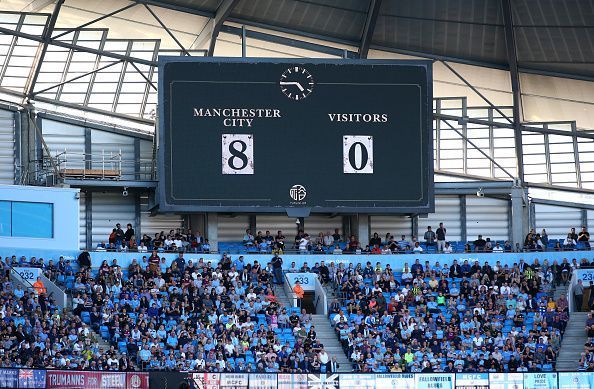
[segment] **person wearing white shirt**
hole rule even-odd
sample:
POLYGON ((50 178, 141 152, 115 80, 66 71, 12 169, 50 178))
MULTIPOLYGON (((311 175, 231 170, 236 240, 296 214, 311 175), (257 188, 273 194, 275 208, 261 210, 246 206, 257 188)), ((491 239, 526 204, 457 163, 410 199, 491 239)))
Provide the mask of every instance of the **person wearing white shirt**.
POLYGON ((307 251, 309 242, 308 237, 307 235, 304 235, 299 242, 299 250, 303 252, 306 251, 307 251))
POLYGON ((141 243, 138 247, 138 249, 137 247, 138 252, 144 253, 148 252, 148 249, 146 245, 141 241, 141 243))
POLYGON ((412 253, 422 253, 424 251, 422 247, 420 246, 419 242, 415 242, 415 243, 414 247, 412 251, 414 252, 412 253))
POLYGON ((449 242, 446 242, 444 247, 443 248, 443 253, 452 253, 453 251, 452 247, 449 242))
POLYGON ((345 322, 346 320, 346 316, 345 316, 343 311, 340 311, 338 315, 336 315, 333 319, 334 324, 338 324, 344 317, 345 322))
POLYGON ((333 246, 334 242, 334 238, 330 232, 329 231, 325 234, 323 238, 323 242, 324 246, 329 247, 333 246))
POLYGON ((498 242, 497 242, 493 248, 492 247, 492 252, 497 253, 503 253, 503 246, 502 248, 498 242))
POLYGON ((321 365, 322 366, 326 366, 326 371, 328 371, 329 367, 328 365, 330 361, 330 357, 326 351, 324 349, 322 345, 319 353, 318 354, 318 358, 321 365))

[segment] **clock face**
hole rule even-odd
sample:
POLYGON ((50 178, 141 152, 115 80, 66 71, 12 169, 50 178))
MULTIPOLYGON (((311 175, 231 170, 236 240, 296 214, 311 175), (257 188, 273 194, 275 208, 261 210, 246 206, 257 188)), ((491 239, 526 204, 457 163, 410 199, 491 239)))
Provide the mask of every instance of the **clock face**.
POLYGON ((300 66, 293 66, 284 71, 282 75, 279 83, 281 90, 287 97, 296 101, 303 100, 313 91, 314 85, 314 81, 312 75, 304 68, 300 66))

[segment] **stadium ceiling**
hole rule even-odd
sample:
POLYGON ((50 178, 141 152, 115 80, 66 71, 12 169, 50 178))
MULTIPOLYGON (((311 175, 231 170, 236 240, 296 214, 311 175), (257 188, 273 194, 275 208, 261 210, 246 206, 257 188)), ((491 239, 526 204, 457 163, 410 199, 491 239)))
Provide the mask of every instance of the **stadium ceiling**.
POLYGON ((594 81, 594 0, 335 0, 144 0, 140 2, 215 18, 213 37, 217 36, 216 21, 229 21, 358 47, 360 56, 365 58, 369 49, 380 49, 409 55, 446 60, 502 69, 510 69, 516 60, 518 71, 523 72, 590 80, 594 81))

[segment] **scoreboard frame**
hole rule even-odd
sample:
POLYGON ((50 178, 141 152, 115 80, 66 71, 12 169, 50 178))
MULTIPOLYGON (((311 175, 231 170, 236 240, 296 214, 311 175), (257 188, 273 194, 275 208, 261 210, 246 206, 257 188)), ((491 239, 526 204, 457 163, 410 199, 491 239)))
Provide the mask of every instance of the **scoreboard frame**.
MULTIPOLYGON (((158 181, 156 193, 156 204, 161 212, 183 212, 262 213, 286 213, 290 216, 307 216, 311 213, 318 214, 354 214, 358 213, 369 214, 424 214, 434 212, 435 206, 434 192, 433 139, 433 93, 432 60, 397 60, 381 59, 377 60, 343 59, 266 58, 196 57, 182 57, 160 56, 158 62, 158 116, 156 132, 157 140, 157 153, 158 181), (421 128, 421 138, 427 145, 425 152, 421 157, 427 170, 425 184, 427 188, 423 204, 412 206, 407 205, 381 206, 339 206, 335 207, 327 206, 260 206, 255 204, 241 203, 241 199, 233 200, 236 204, 205 205, 201 204, 180 204, 168 201, 167 174, 165 159, 166 155, 166 131, 165 120, 166 116, 165 87, 165 69, 168 64, 184 62, 227 64, 281 64, 291 66, 302 66, 326 64, 339 65, 357 65, 374 66, 379 65, 402 66, 411 65, 424 68, 426 76, 425 98, 422 102, 426 109, 420 120, 426 123, 421 128)), ((212 152, 218 153, 215 147, 212 152)))

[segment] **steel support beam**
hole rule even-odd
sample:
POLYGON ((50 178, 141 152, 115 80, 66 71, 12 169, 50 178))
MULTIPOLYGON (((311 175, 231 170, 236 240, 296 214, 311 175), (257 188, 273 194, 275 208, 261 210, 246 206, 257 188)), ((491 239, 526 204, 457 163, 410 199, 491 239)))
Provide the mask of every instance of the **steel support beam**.
POLYGON ((513 116, 514 134, 517 171, 520 182, 524 183, 524 175, 523 152, 521 122, 522 124, 522 112, 521 105, 522 101, 520 81, 518 65, 516 43, 514 31, 513 18, 511 4, 511 0, 501 0, 507 56, 509 67, 511 81, 513 102, 513 116))
POLYGON ((49 45, 52 40, 51 38, 61 8, 65 0, 58 0, 55 5, 52 13, 45 27, 41 39, 43 44, 39 47, 34 66, 31 68, 32 72, 29 77, 27 85, 25 89, 25 96, 28 100, 31 97, 37 80, 41 70, 46 52, 49 45))
MULTIPOLYGON (((571 208, 585 210, 594 210, 594 204, 582 203, 571 202, 560 200, 556 200, 536 198, 531 198, 531 202, 535 204, 540 204, 556 206, 571 208)), ((581 214, 581 221, 583 225, 584 223, 583 214, 581 214)), ((587 219, 587 214, 586 217, 587 219)))
POLYGON ((73 32, 78 31, 88 26, 110 17, 124 11, 137 5, 136 3, 132 3, 125 6, 114 11, 92 20, 88 22, 78 26, 74 28, 69 29, 51 38, 54 40, 73 32))
POLYGON ((54 3, 55 0, 34 0, 21 10, 21 12, 25 11, 28 12, 35 13, 39 12, 46 7, 53 3, 54 3))
MULTIPOLYGON (((335 56, 343 59, 345 50, 329 46, 308 42, 306 42, 282 36, 246 29, 245 32, 247 38, 288 46, 335 56)), ((243 29, 234 26, 224 25, 221 29, 222 32, 236 35, 242 37, 243 35, 243 29)), ((347 51, 348 58, 357 58, 358 54, 353 51, 347 51)))
POLYGON ((439 61, 445 66, 465 84, 472 90, 488 104, 488 105, 494 109, 504 118, 511 124, 513 124, 513 120, 506 115, 496 106, 485 96, 475 87, 469 82, 458 72, 446 62, 443 59, 439 61))
POLYGON ((453 126, 447 120, 443 120, 445 124, 451 128, 454 131, 469 144, 478 151, 484 156, 491 161, 494 165, 500 169, 511 178, 513 179, 516 177, 510 173, 503 167, 492 157, 486 153, 466 136, 461 132, 453 126))
POLYGON ((191 56, 190 54, 185 48, 182 44, 175 36, 171 31, 162 21, 154 11, 146 4, 144 4, 144 6, 148 11, 160 25, 175 42, 181 49, 185 56, 191 56))
MULTIPOLYGON (((485 126, 490 126, 513 129, 513 124, 510 124, 498 122, 493 122, 488 120, 472 118, 463 118, 456 116, 439 113, 434 113, 434 119, 455 121, 457 122, 463 119, 470 123, 479 124, 485 126)), ((545 134, 552 134, 566 136, 572 136, 571 132, 546 128, 540 128, 522 125, 520 126, 521 130, 531 132, 545 134)), ((576 131, 575 137, 581 138, 594 139, 594 133, 583 131, 576 131)))
POLYGON ((51 86, 39 91, 35 92, 31 92, 31 97, 33 97, 39 94, 41 94, 50 90, 61 86, 98 72, 102 70, 106 69, 119 63, 122 62, 121 60, 119 61, 112 62, 106 65, 83 74, 72 78, 51 86))
MULTIPOLYGON (((74 51, 86 52, 99 55, 110 58, 121 60, 132 61, 136 63, 152 66, 158 66, 158 62, 119 54, 102 50, 95 49, 88 47, 73 44, 57 40, 50 40, 49 44, 56 46, 76 50, 74 51)), ((44 38, 37 35, 25 33, 21 31, 17 31, 3 27, 0 27, 0 33, 30 40, 37 42, 44 43, 44 38)))
POLYGON ((204 46, 209 41, 209 48, 208 46, 207 56, 211 57, 213 56, 217 38, 225 22, 233 9, 240 0, 224 0, 218 8, 213 18, 207 23, 195 40, 192 49, 198 49, 204 46))
POLYGON ((359 58, 366 59, 368 55, 369 50, 372 40, 375 29, 376 24, 382 2, 382 0, 370 0, 369 8, 359 48, 359 58))

